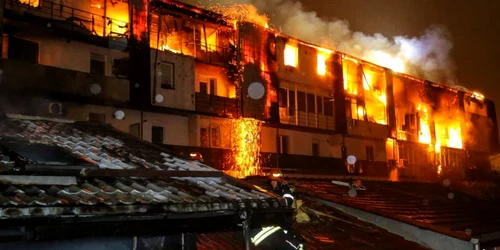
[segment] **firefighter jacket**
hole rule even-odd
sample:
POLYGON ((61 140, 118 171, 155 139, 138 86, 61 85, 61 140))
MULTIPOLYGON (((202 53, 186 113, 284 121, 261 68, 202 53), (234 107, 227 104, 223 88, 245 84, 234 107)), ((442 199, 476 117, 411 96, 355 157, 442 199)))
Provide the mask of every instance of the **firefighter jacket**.
POLYGON ((272 192, 276 194, 285 198, 286 202, 287 202, 287 206, 291 207, 294 204, 295 198, 292 193, 289 186, 284 184, 279 184, 277 187, 272 189, 272 192))

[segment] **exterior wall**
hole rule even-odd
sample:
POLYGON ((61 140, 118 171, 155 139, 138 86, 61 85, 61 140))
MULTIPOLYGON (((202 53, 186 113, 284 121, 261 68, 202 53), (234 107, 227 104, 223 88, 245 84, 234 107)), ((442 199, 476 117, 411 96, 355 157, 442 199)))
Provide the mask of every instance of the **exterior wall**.
POLYGON ((369 160, 369 157, 367 155, 367 147, 373 147, 373 154, 374 158, 373 161, 385 162, 387 161, 386 142, 385 140, 376 140, 362 139, 350 138, 346 137, 345 140, 345 144, 347 151, 347 155, 351 155, 355 156, 359 160, 369 160))
POLYGON ((194 98, 195 90, 195 65, 194 58, 166 51, 151 50, 151 69, 152 103, 157 106, 167 107, 188 110, 195 110, 195 102, 194 98), (157 104, 154 97, 158 94, 163 96, 163 101, 157 104), (161 64, 169 65, 173 67, 173 69, 164 69, 161 64), (174 85, 170 87, 163 85, 168 81, 169 81, 174 85))
POLYGON ((280 76, 284 80, 305 84, 311 87, 321 88, 329 90, 333 90, 333 77, 331 65, 331 56, 329 52, 323 52, 313 47, 291 40, 287 40, 285 37, 278 40, 276 47, 280 76), (295 69, 290 67, 285 67, 285 47, 287 43, 294 46, 298 49, 297 67, 295 69), (323 76, 318 74, 317 68, 318 62, 318 54, 324 55, 326 59, 325 64, 325 68, 326 74, 323 76))
POLYGON ((276 136, 278 132, 280 136, 287 136, 289 145, 288 152, 289 154, 313 156, 312 144, 315 143, 319 144, 319 157, 339 157, 339 154, 331 144, 334 140, 333 135, 322 134, 318 133, 312 133, 294 130, 278 128, 278 130, 274 127, 270 127, 262 126, 261 145, 261 152, 276 153, 277 149, 276 142, 276 136))
MULTIPOLYGON (((158 126, 163 127, 163 143, 177 145, 186 146, 190 146, 189 134, 188 117, 170 115, 166 114, 147 112, 143 112, 143 139, 150 142, 152 141, 152 126, 158 126)), ((140 111, 93 105, 80 105, 69 103, 65 103, 64 105, 67 109, 67 114, 62 118, 80 121, 89 121, 89 113, 104 114, 105 116, 105 122, 126 133, 130 133, 130 126, 136 124, 140 123, 141 116, 140 111), (118 110, 122 110, 125 114, 125 118, 121 120, 114 118, 114 113, 118 110)))
MULTIPOLYGON (((49 66, 61 68, 88 73, 90 73, 90 61, 92 53, 98 54, 104 56, 105 62, 105 76, 113 76, 113 63, 115 59, 120 59, 128 57, 127 53, 110 49, 74 41, 69 41, 65 39, 52 36, 38 35, 32 32, 21 32, 15 35, 17 37, 36 42, 39 44, 39 64, 49 66)), ((8 39, 6 35, 4 36, 3 57, 7 58, 8 39)))

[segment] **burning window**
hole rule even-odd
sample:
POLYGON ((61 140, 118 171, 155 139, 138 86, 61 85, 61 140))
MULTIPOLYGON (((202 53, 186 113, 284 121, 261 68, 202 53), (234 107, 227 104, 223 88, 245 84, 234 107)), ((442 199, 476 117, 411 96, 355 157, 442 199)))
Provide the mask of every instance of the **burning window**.
POLYGON ((364 96, 365 105, 367 118, 369 122, 381 124, 387 124, 386 105, 387 105, 386 88, 386 84, 385 71, 381 68, 377 68, 370 65, 363 65, 361 73, 362 77, 364 96))
POLYGON ((39 7, 40 5, 40 0, 19 0, 20 3, 30 5, 28 6, 35 7, 39 7))
POLYGON ((359 89, 358 85, 360 84, 358 81, 359 65, 357 60, 351 59, 346 57, 342 60, 343 68, 343 74, 344 88, 348 94, 354 95, 358 95, 359 91, 359 89))
POLYGON ((217 47, 217 30, 215 29, 208 28, 204 26, 201 30, 201 50, 205 51, 212 52, 216 51, 217 47))
POLYGON ((285 45, 284 54, 284 62, 285 66, 295 67, 295 69, 298 65, 298 48, 299 47, 288 44, 285 45))
POLYGON ((325 75, 326 73, 326 56, 318 53, 317 58, 317 73, 320 75, 325 75))

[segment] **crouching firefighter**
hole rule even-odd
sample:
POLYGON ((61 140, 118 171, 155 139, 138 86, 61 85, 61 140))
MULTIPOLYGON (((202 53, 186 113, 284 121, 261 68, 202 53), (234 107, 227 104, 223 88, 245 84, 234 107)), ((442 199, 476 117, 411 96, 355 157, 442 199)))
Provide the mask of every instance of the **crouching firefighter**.
MULTIPOLYGON (((291 225, 288 225, 283 228, 279 226, 272 226, 261 228, 253 229, 251 235, 251 240, 254 245, 263 250, 271 249, 282 250, 301 250, 305 249, 303 244, 304 240, 299 235, 292 232, 291 225)), ((291 207, 295 204, 295 199, 289 186, 284 181, 283 174, 279 171, 273 170, 268 177, 269 185, 268 190, 285 199, 287 206, 291 207)))

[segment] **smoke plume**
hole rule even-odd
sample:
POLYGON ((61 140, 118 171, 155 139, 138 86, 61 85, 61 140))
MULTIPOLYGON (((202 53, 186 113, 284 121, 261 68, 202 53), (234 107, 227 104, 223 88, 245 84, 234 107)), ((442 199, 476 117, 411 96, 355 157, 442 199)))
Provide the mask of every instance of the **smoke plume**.
POLYGON ((355 32, 351 30, 347 21, 343 20, 327 20, 319 17, 316 12, 306 11, 300 2, 293 0, 229 0, 215 3, 210 0, 186 0, 185 2, 215 11, 239 20, 250 21, 262 25, 270 21, 270 26, 283 33, 301 40, 337 50, 376 64, 393 69, 394 71, 401 72, 442 84, 455 85, 456 81, 454 75, 455 67, 450 55, 453 46, 450 35, 446 28, 441 26, 433 26, 424 31, 422 35, 418 37, 399 36, 392 38, 387 38, 380 34, 367 35, 360 32, 355 32))

